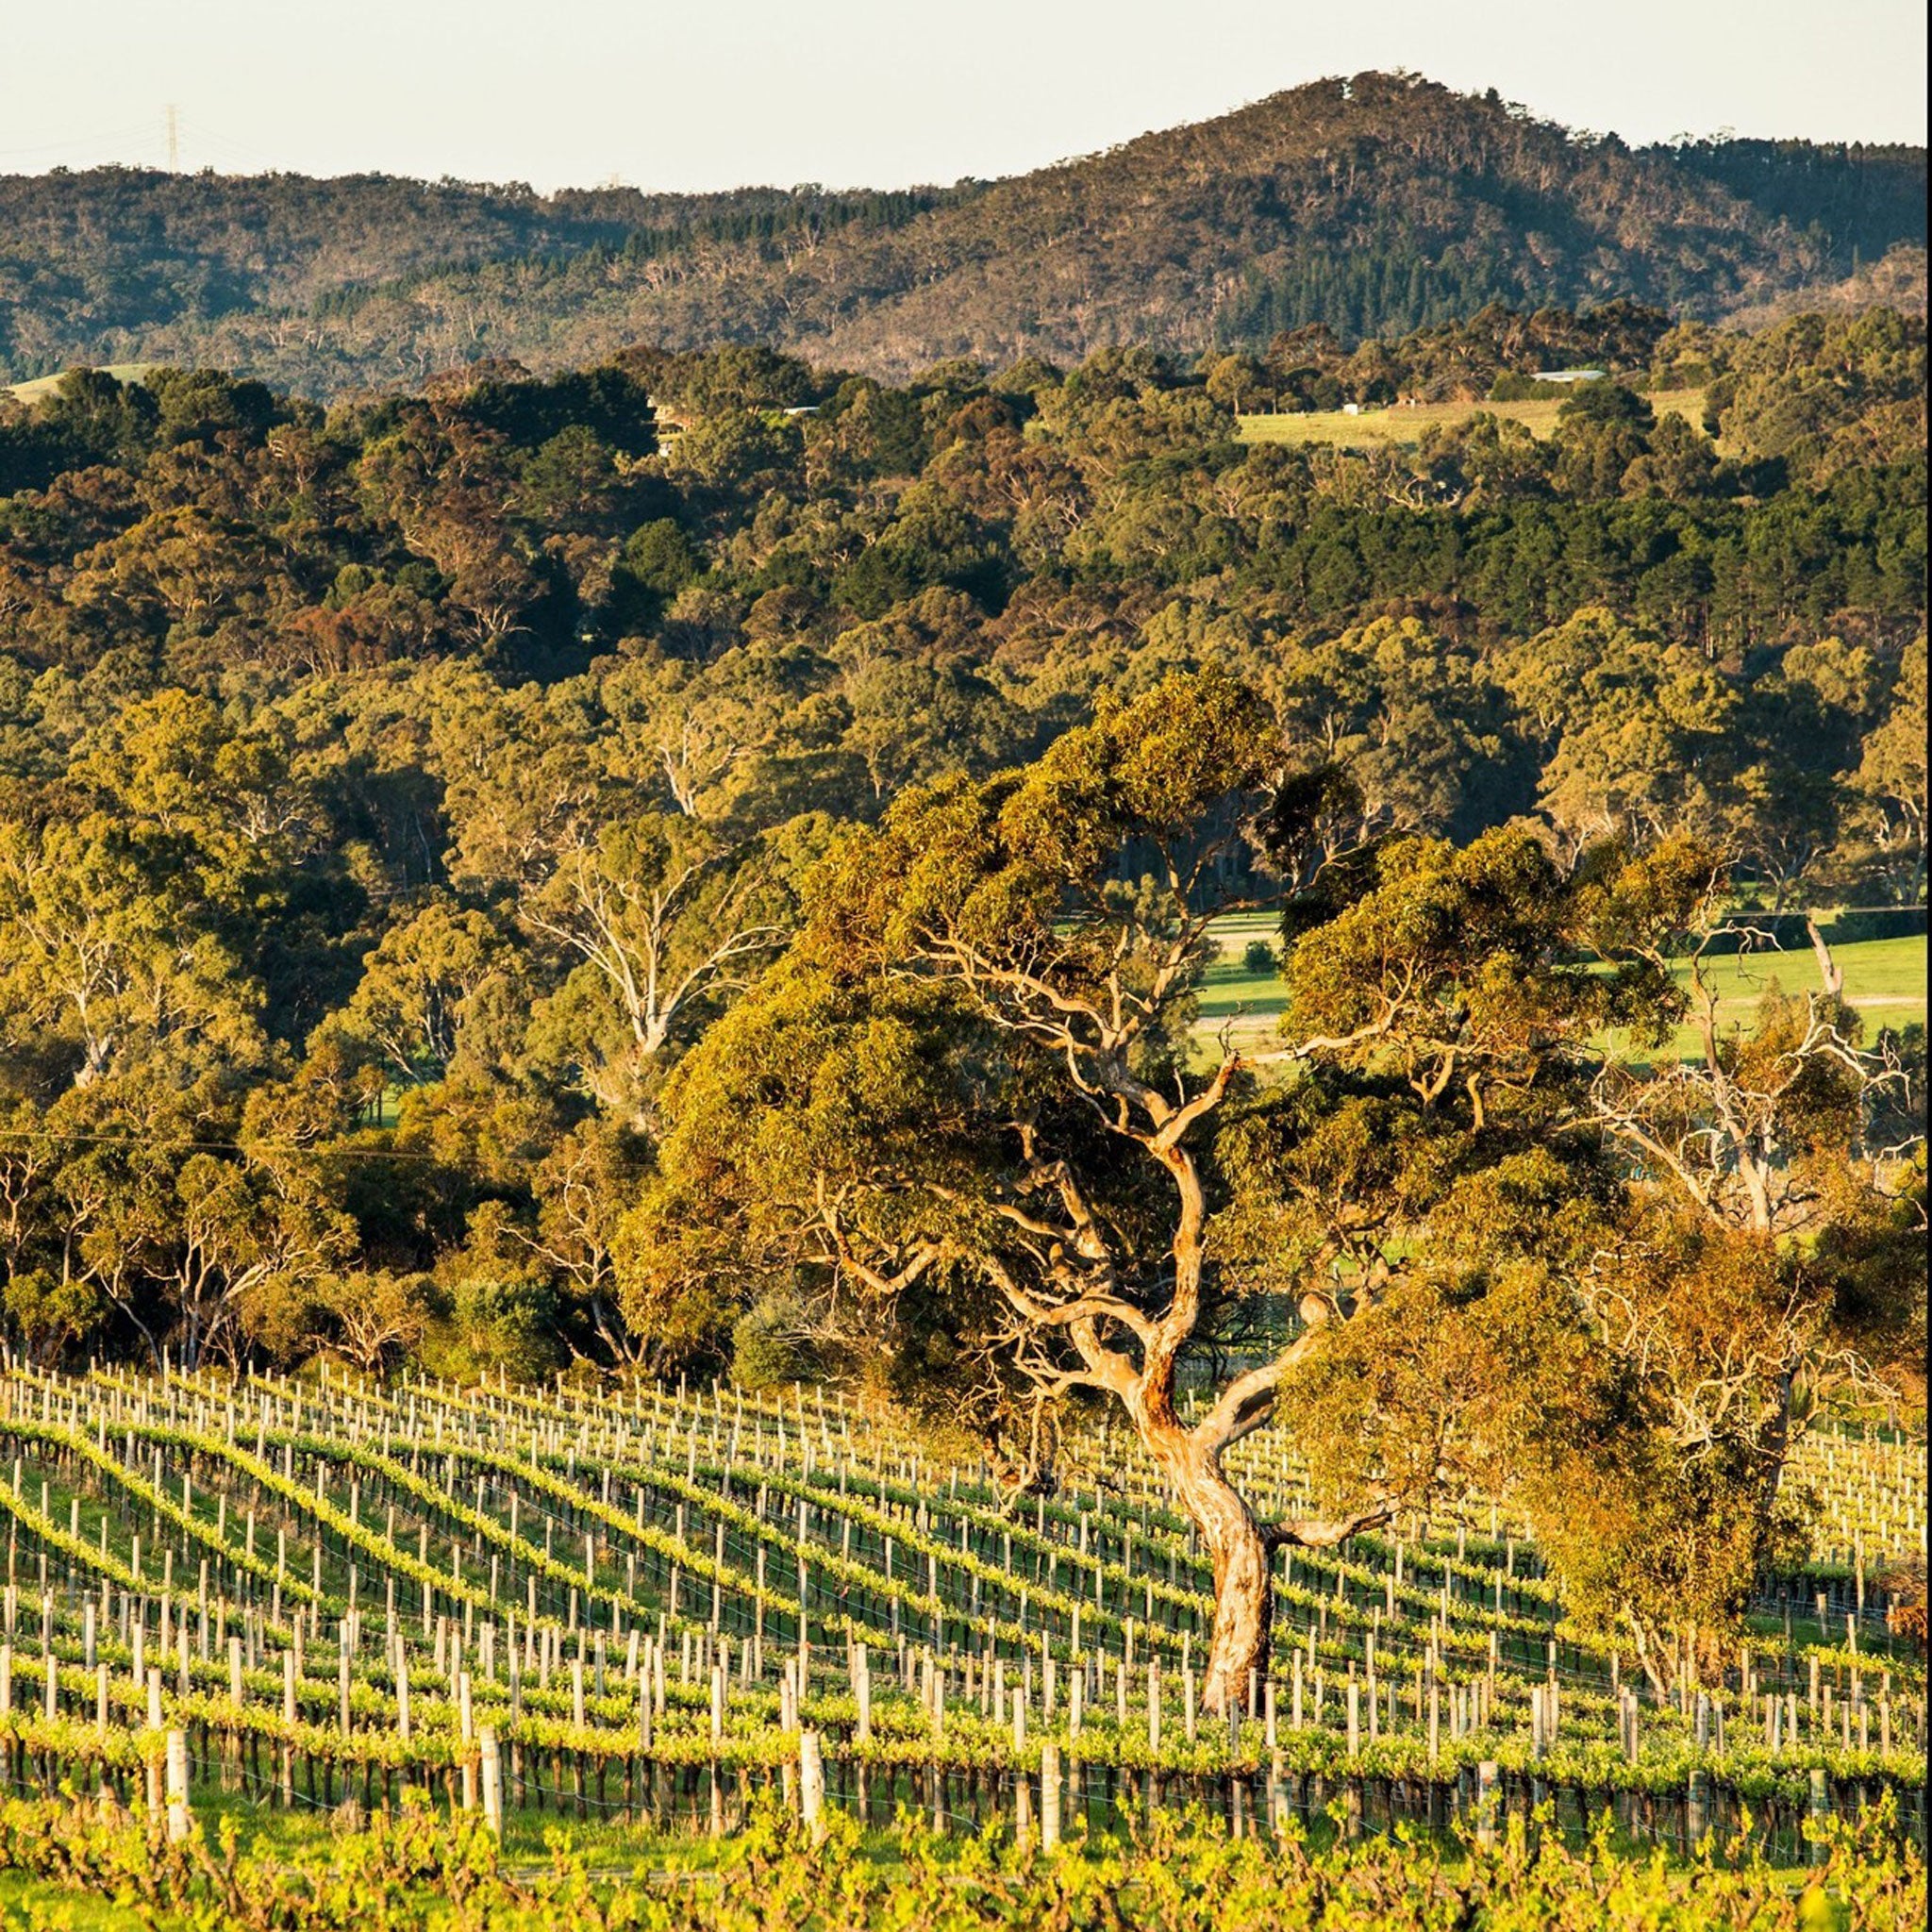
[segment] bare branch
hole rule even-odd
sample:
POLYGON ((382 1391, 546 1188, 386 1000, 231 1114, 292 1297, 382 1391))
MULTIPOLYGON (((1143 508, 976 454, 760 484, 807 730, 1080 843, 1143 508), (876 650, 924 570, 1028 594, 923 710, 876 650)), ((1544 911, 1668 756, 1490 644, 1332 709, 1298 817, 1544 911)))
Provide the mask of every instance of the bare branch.
POLYGON ((1384 1525, 1394 1518, 1399 1506, 1394 1499, 1385 1499, 1357 1513, 1332 1518, 1302 1518, 1269 1525, 1261 1532, 1270 1550, 1289 1546, 1311 1549, 1330 1549, 1357 1535, 1384 1525))

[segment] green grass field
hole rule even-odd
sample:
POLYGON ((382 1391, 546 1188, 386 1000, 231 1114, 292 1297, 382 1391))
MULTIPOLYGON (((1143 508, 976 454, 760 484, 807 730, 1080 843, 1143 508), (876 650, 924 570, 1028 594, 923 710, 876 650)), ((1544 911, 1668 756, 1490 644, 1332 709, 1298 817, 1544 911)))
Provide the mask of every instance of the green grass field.
MULTIPOLYGON (((52 394, 65 372, 8 385, 0 385, 0 393, 5 393, 23 403, 36 403, 52 394)), ((108 365, 106 372, 125 383, 138 380, 152 365, 144 363, 108 365)))
MULTIPOLYGON (((1927 945, 1924 937, 1906 937, 1849 943, 1834 948, 1833 958, 1843 967, 1847 997, 1866 1019, 1869 1029, 1924 1020, 1927 995, 1927 945)), ((1707 962, 1707 977, 1720 991, 1722 1016, 1747 1020, 1754 1004, 1774 985, 1786 993, 1800 993, 1819 985, 1815 962, 1808 951, 1757 952, 1722 957, 1707 962)))
POLYGON ((1242 960, 1247 944, 1259 939, 1278 948, 1279 921, 1272 913, 1234 914, 1214 922, 1213 933, 1219 943, 1219 957, 1209 965, 1199 995, 1196 1032, 1206 1040, 1218 1039, 1224 1030, 1232 1045, 1260 1049, 1274 1038, 1275 1023, 1283 1003, 1283 985, 1275 971, 1252 972, 1242 960))
MULTIPOLYGON (((1235 914, 1214 923, 1220 951, 1201 989, 1196 1032, 1208 1042, 1225 1031, 1234 1045, 1259 1049, 1271 1041, 1283 1000, 1282 983, 1274 971, 1252 972, 1243 961, 1244 947, 1257 939, 1274 941, 1277 927, 1272 914, 1235 914)), ((1847 997, 1864 1020, 1868 1041, 1882 1027, 1899 1027, 1926 1019, 1927 945, 1924 938, 1908 937, 1847 943, 1833 950, 1843 969, 1847 997)), ((1758 999, 1774 986, 1795 995, 1817 987, 1816 965, 1809 951, 1768 951, 1713 958, 1706 970, 1720 993, 1720 1021, 1726 1025, 1748 1025, 1758 999)), ((1690 1051, 1693 1040, 1686 1028, 1673 1044, 1680 1056, 1690 1051)))
MULTIPOLYGON (((1394 408, 1349 415, 1341 410, 1241 416, 1240 436, 1244 441, 1358 448, 1416 443, 1426 426, 1457 425, 1483 411, 1522 424, 1541 439, 1554 435, 1565 391, 1554 391, 1550 398, 1513 402, 1458 402, 1394 408)), ((1652 394, 1648 399, 1657 415, 1675 413, 1702 425, 1705 390, 1691 388, 1652 394)))

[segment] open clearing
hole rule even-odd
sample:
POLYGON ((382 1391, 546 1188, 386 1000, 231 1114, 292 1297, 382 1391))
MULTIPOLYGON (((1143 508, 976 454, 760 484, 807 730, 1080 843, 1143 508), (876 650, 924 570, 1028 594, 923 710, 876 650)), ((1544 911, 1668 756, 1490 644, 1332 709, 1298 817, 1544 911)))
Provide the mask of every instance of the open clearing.
MULTIPOLYGON (((1262 1047, 1272 1040, 1283 1001, 1283 984, 1274 969, 1251 970, 1242 958, 1247 946, 1257 940, 1274 945, 1279 926, 1272 914, 1258 913, 1232 915, 1214 923, 1220 956, 1208 968, 1201 991, 1196 1031, 1206 1039, 1218 1038, 1224 1028, 1236 1046, 1262 1047)), ((1883 1027, 1899 1028, 1926 1019, 1927 945, 1924 936, 1846 942, 1834 948, 1834 958, 1844 969, 1846 995, 1863 1020, 1868 1042, 1883 1027)), ((1712 958, 1706 970, 1720 992, 1720 1021, 1726 1025, 1749 1026, 1758 1000, 1774 987, 1794 996, 1817 987, 1816 965, 1808 950, 1763 950, 1712 958)), ((1680 1057, 1691 1050, 1692 1041, 1686 1028, 1673 1044, 1680 1057)), ((1683 963, 1679 975, 1689 980, 1689 964, 1683 963)))
MULTIPOLYGON (((1362 448, 1417 443, 1426 426, 1459 425, 1483 412, 1524 425, 1538 437, 1547 439, 1555 434, 1559 411, 1570 391, 1555 391, 1549 399, 1505 402, 1477 401, 1406 406, 1349 414, 1341 410, 1243 415, 1239 418, 1241 439, 1245 441, 1362 448)), ((1657 415, 1678 414, 1702 426, 1706 391, 1699 387, 1654 393, 1647 398, 1657 415)))
MULTIPOLYGON (((5 393, 23 403, 37 403, 51 395, 67 372, 65 371, 8 385, 0 385, 0 393, 5 393)), ((124 383, 137 381, 154 365, 146 363, 125 363, 106 366, 106 372, 124 383)))

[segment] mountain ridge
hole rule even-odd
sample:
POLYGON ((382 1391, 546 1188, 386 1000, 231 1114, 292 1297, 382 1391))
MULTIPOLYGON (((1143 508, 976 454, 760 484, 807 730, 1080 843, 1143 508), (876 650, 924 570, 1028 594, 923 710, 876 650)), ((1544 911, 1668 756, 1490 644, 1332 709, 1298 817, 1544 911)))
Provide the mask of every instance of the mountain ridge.
POLYGON ((1280 91, 1209 120, 1159 130, 1020 175, 891 191, 757 188, 697 195, 419 182, 388 176, 180 176, 119 170, 0 179, 0 366, 16 380, 77 361, 213 361, 313 395, 393 386, 484 355, 515 358, 541 370, 596 359, 639 340, 675 348, 757 339, 835 366, 895 376, 956 354, 996 364, 1032 354, 1063 361, 1125 340, 1180 351, 1262 343, 1279 329, 1318 321, 1355 340, 1447 320, 1496 300, 1525 308, 1631 299, 1710 321, 1857 287, 1860 273, 1905 250, 1884 286, 1923 307, 1924 149, 1745 140, 1635 149, 1614 136, 1579 136, 1491 93, 1463 95, 1415 75, 1371 74, 1280 91))

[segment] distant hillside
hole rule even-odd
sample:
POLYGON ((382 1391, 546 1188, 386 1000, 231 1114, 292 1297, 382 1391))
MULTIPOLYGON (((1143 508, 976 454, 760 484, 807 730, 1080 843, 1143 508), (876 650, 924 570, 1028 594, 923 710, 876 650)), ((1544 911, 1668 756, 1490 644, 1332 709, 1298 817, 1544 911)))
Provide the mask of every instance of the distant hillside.
MULTIPOLYGON (((1926 242, 1924 151, 1752 141, 1646 149, 1573 134, 1491 95, 1464 96, 1410 76, 1371 74, 1285 92, 1216 120, 1143 137, 1111 151, 997 182, 890 192, 754 190, 694 197, 608 190, 540 197, 526 190, 360 177, 173 175, 119 169, 0 179, 0 373, 21 379, 83 360, 216 362, 316 395, 418 380, 434 368, 494 354, 545 368, 584 362, 638 340, 681 348, 722 340, 763 340, 834 365, 893 375, 959 354, 998 365, 1028 353, 1061 360, 1127 339, 1178 349, 1264 342, 1281 328, 1324 322, 1344 340, 1413 328, 1501 301, 1521 308, 1628 297, 1690 316, 1775 312, 1827 289, 1841 303, 1891 254, 1926 242)), ((1923 256, 1904 253, 1882 278, 1890 297, 1924 287, 1923 256)))

